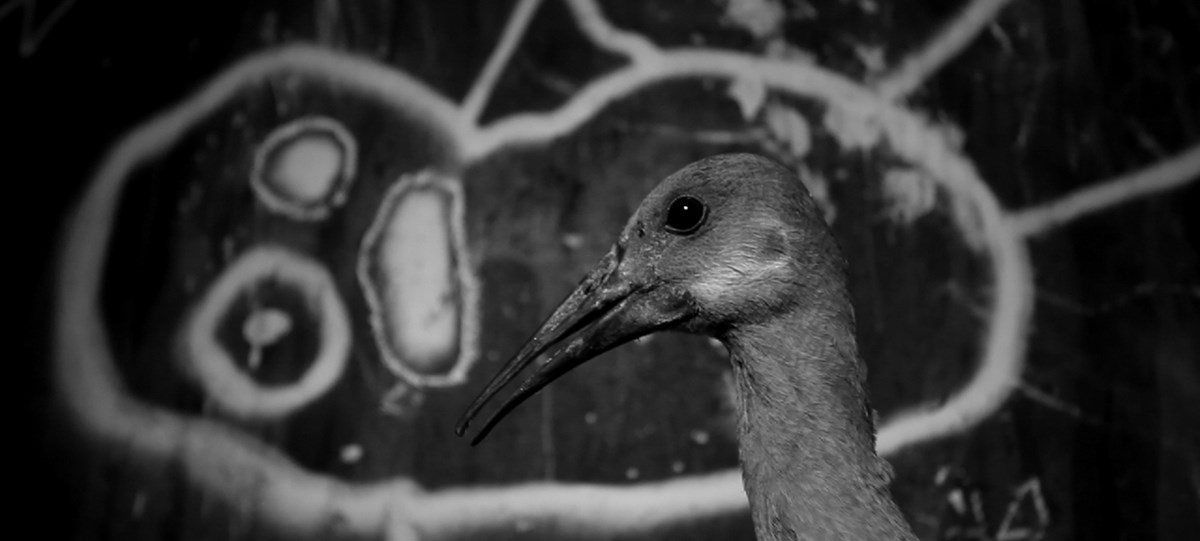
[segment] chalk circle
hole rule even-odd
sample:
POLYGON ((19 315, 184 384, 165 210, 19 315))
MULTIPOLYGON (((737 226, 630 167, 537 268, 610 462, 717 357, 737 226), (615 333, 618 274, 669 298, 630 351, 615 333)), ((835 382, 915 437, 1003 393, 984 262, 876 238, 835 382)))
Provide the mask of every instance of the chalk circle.
MULTIPOLYGON (((211 286, 185 322, 182 337, 182 360, 188 373, 196 379, 208 396, 220 410, 244 419, 260 419, 281 417, 314 400, 329 390, 341 375, 346 365, 351 342, 351 330, 347 312, 329 273, 318 263, 281 247, 261 246, 249 250, 228 266, 211 286), (318 350, 307 371, 294 384, 265 386, 258 383, 242 369, 218 338, 221 321, 242 296, 257 288, 280 284, 299 290, 304 305, 311 310, 319 326, 318 350)), ((291 326, 276 327, 275 332, 289 332, 291 326)), ((261 317, 263 313, 250 313, 247 318, 261 317)), ((275 335, 271 341, 281 338, 275 335)))
POLYGON ((358 275, 370 312, 370 322, 383 362, 391 372, 416 387, 446 387, 463 383, 475 356, 476 324, 476 286, 466 256, 461 187, 457 179, 435 172, 424 170, 402 176, 388 191, 363 241, 358 262, 358 275))
POLYGON ((297 119, 274 130, 256 149, 250 180, 252 187, 260 202, 270 210, 300 221, 315 221, 327 218, 333 209, 345 202, 347 190, 356 173, 357 159, 357 142, 340 122, 328 117, 311 116, 297 119))

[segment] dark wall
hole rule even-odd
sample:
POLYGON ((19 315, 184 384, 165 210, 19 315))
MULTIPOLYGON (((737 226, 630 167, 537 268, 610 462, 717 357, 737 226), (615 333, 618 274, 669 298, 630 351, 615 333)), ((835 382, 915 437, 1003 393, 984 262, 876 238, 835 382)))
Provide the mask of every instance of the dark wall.
MULTIPOLYGON (((98 306, 123 391, 164 416, 186 420, 199 450, 216 441, 245 455, 212 449, 215 465, 97 435, 78 415, 78 397, 55 376, 56 327, 65 319, 54 309, 64 227, 116 142, 255 52, 305 42, 403 74, 449 103, 462 102, 500 37, 514 2, 316 3, 260 2, 249 6, 79 3, 14 8, 0 20, 8 95, 17 128, 14 211, 19 303, 17 388, 33 454, 22 466, 34 523, 51 539, 263 539, 357 535, 365 530, 339 514, 319 527, 280 528, 254 487, 214 480, 226 457, 256 457, 228 471, 254 473, 265 462, 355 487, 405 478, 430 495, 537 481, 600 483, 628 487, 737 467, 724 351, 695 336, 667 335, 620 349, 580 369, 515 412, 484 445, 473 449, 450 432, 456 417, 495 371, 607 248, 642 196, 664 176, 701 156, 735 150, 759 152, 823 178, 835 233, 849 260, 861 351, 870 368, 872 401, 883 419, 909 404, 941 401, 970 375, 980 357, 993 288, 985 256, 962 242, 945 193, 905 208, 882 180, 902 160, 884 148, 842 149, 823 123, 823 102, 772 91, 759 114, 747 120, 722 80, 692 77, 650 86, 617 100, 565 135, 470 156, 453 150, 461 137, 429 118, 428 108, 410 94, 371 92, 344 80, 298 70, 271 72, 227 93, 160 152, 129 169, 111 228, 98 306), (254 418, 231 412, 198 383, 181 337, 200 302, 240 256, 261 245, 283 246, 328 271, 353 337, 342 373, 327 391, 287 413, 254 418), (479 333, 421 366, 437 380, 463 356, 477 359, 462 379, 426 386, 398 374, 376 337, 361 270, 365 241, 396 184, 431 170, 463 211, 461 251, 453 261, 478 288, 456 284, 450 292, 479 333), (272 208, 250 187, 257 152, 280 127, 314 114, 334 119, 355 137, 358 158, 354 182, 325 219, 293 219, 272 208), (777 124, 799 114, 812 142, 777 124), (39 41, 21 21, 31 8, 39 41), (903 209, 921 209, 909 220, 894 218, 903 209)), ((1188 223, 1198 195, 1193 186, 1114 207, 1028 239, 1036 290, 1021 384, 998 412, 959 434, 908 447, 888 457, 895 469, 894 494, 922 539, 996 539, 1004 527, 1028 529, 1023 539, 1177 539, 1200 528, 1200 405, 1198 229, 1188 223)), ((906 106, 961 129, 966 155, 1006 209, 1028 208, 1171 156, 1200 140, 1200 45, 1194 32, 1200 13, 1187 2, 1016 3, 914 95, 906 106)), ((783 25, 757 34, 719 2, 601 3, 610 22, 663 46, 703 46, 808 61, 861 81, 878 76, 866 59, 877 45, 889 64, 922 44, 959 2, 890 2, 869 10, 836 2, 785 2, 783 25)), ((537 13, 481 116, 484 125, 523 112, 549 111, 624 61, 589 44, 561 2, 546 2, 537 13)), ((213 332, 259 385, 285 387, 308 370, 322 322, 305 290, 276 275, 235 301, 213 332), (288 312, 294 333, 250 366, 241 322, 263 315, 262 305, 288 312)), ((734 507, 627 530, 636 538, 751 538, 748 515, 734 507)), ((604 529, 573 529, 534 513, 533 532, 564 532, 563 537, 603 537, 604 529)), ((461 532, 485 538, 523 535, 517 528, 461 532)))

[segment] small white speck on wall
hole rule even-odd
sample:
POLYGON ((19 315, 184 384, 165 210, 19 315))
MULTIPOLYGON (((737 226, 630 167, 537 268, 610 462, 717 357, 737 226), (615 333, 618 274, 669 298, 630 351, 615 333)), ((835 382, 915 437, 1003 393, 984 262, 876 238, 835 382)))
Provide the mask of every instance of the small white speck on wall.
POLYGON ((779 0, 723 0, 725 10, 724 17, 728 23, 741 28, 757 38, 765 38, 780 32, 786 16, 785 8, 779 0))
POLYGON ((350 464, 354 464, 358 462, 363 458, 364 454, 362 446, 358 444, 347 444, 342 447, 340 453, 340 458, 343 463, 350 464))

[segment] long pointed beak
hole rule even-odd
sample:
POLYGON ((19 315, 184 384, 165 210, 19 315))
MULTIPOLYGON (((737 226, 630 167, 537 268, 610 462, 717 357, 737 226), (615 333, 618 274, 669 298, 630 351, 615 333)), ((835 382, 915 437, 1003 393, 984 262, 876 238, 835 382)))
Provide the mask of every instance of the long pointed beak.
POLYGON ((494 377, 461 417, 456 427, 456 433, 461 437, 480 410, 528 365, 552 347, 561 346, 549 354, 545 360, 487 420, 472 439, 471 445, 479 443, 504 416, 548 384, 577 366, 617 346, 677 322, 684 312, 682 302, 662 302, 666 297, 656 288, 633 282, 619 272, 620 250, 614 247, 553 312, 534 334, 494 377))

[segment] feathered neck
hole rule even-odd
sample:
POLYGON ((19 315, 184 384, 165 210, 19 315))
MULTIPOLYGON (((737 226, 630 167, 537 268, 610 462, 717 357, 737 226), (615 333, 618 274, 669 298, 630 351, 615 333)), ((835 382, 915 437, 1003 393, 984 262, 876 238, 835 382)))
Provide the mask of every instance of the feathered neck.
POLYGON ((737 384, 739 453, 757 536, 761 541, 812 539, 826 541, 917 540, 890 495, 891 468, 876 454, 873 420, 866 393, 865 367, 859 358, 854 335, 853 312, 844 288, 824 289, 826 297, 766 321, 731 330, 725 338, 737 384))

